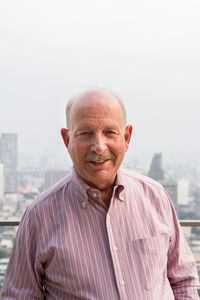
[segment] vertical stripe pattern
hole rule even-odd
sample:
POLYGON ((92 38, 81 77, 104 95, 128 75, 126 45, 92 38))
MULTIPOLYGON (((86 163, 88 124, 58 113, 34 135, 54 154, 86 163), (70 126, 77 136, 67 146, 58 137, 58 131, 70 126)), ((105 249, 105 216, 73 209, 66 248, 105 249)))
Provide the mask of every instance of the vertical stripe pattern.
POLYGON ((113 300, 122 299, 151 300, 198 299, 197 288, 199 287, 198 278, 195 262, 187 242, 182 234, 177 217, 170 199, 161 185, 147 177, 122 169, 118 171, 116 183, 108 210, 102 202, 99 191, 91 188, 83 182, 74 169, 72 173, 57 184, 45 192, 28 208, 23 217, 19 227, 7 270, 2 293, 1 300, 16 299, 43 299, 54 300, 67 299, 71 300, 80 299, 105 299, 113 300))

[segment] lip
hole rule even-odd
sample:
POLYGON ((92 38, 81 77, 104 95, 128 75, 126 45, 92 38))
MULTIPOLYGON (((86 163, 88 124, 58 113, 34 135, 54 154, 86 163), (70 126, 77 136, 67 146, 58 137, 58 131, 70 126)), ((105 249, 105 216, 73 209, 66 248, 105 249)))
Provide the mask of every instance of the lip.
POLYGON ((97 168, 100 168, 105 166, 109 161, 109 159, 105 160, 105 161, 101 163, 90 161, 89 160, 89 164, 97 168))

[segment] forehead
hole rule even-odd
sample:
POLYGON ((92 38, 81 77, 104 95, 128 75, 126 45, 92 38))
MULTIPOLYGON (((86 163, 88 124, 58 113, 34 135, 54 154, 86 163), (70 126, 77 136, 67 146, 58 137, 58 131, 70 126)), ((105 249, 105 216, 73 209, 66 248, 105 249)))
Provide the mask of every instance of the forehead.
POLYGON ((120 126, 123 122, 123 112, 120 104, 118 100, 112 95, 98 92, 99 93, 92 93, 83 95, 75 99, 70 112, 70 122, 72 127, 76 126, 76 125, 82 121, 90 123, 90 121, 101 121, 105 123, 110 123, 117 122, 120 126))

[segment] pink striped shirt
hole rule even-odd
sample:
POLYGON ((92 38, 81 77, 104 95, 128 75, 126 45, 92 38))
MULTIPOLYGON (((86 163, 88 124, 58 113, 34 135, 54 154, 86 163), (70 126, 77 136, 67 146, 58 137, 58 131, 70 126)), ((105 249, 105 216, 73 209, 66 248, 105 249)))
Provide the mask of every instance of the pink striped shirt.
POLYGON ((11 299, 104 299, 108 300, 125 299, 148 300, 197 299, 198 277, 194 258, 182 233, 171 201, 162 186, 149 178, 126 170, 120 169, 118 173, 109 209, 101 202, 99 191, 91 188, 82 181, 75 171, 40 196, 25 213, 20 224, 8 266, 2 294, 2 300, 11 299))

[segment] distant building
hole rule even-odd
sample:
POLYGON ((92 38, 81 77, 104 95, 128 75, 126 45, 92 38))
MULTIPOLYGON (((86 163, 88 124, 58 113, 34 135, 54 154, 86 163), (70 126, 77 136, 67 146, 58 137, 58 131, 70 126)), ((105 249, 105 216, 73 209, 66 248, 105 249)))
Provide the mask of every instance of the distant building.
POLYGON ((0 139, 0 162, 4 164, 4 193, 15 193, 17 190, 17 134, 6 133, 2 133, 0 139))
POLYGON ((168 181, 164 180, 164 171, 162 167, 162 153, 155 153, 153 157, 148 175, 153 179, 157 181, 162 184, 162 185, 166 190, 170 197, 177 212, 178 212, 177 193, 177 184, 176 182, 168 181))
POLYGON ((59 170, 52 169, 45 171, 45 189, 49 188, 51 186, 56 183, 61 179, 67 175, 68 173, 68 171, 66 170, 59 170))
POLYGON ((4 166, 1 162, 0 165, 0 203, 2 199, 4 194, 4 166))
POLYGON ((177 184, 176 182, 172 182, 162 181, 160 182, 166 190, 170 197, 176 210, 177 213, 178 211, 178 203, 177 199, 178 189, 177 184))
POLYGON ((189 189, 190 183, 188 179, 182 178, 178 181, 178 204, 181 205, 188 205, 189 203, 189 189))
POLYGON ((154 154, 150 168, 150 170, 148 174, 151 178, 157 181, 161 181, 164 180, 164 170, 162 168, 162 153, 158 153, 154 154))

